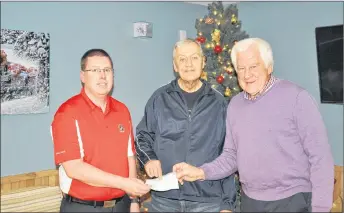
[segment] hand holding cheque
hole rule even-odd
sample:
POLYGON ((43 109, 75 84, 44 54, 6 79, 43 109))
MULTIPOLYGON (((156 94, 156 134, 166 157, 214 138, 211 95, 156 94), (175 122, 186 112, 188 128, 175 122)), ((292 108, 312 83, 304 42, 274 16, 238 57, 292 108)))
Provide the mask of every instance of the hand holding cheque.
MULTIPOLYGON (((179 163, 173 166, 173 172, 167 174, 157 178, 151 179, 147 179, 145 183, 151 186, 151 190, 160 191, 167 191, 173 189, 179 189, 179 182, 182 186, 183 185, 183 181, 189 181, 204 180, 205 178, 203 170, 183 162, 184 163, 179 163)), ((154 173, 156 172, 151 172, 154 173)))

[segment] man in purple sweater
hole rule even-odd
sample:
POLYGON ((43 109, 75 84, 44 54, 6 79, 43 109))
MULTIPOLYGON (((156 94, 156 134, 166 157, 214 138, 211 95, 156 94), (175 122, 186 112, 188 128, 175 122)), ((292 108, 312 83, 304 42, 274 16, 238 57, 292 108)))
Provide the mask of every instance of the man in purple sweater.
POLYGON ((173 168, 181 182, 187 181, 218 180, 226 177, 239 170, 242 189, 241 211, 246 212, 274 212, 278 211, 291 212, 329 212, 332 206, 332 197, 334 181, 334 164, 325 126, 315 101, 306 90, 288 81, 279 79, 273 76, 273 57, 271 47, 266 41, 256 38, 249 38, 238 42, 232 49, 231 59, 237 73, 239 84, 244 91, 232 98, 227 110, 226 137, 223 152, 219 157, 212 161, 204 164, 198 168, 185 163, 177 163, 173 168))

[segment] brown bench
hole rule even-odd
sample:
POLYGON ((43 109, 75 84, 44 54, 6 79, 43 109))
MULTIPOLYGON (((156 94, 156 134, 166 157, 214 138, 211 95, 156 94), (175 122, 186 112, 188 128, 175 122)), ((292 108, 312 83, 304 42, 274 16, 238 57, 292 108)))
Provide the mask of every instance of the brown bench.
POLYGON ((47 186, 47 187, 44 186, 40 187, 31 187, 20 190, 16 190, 1 196, 1 212, 59 212, 61 199, 62 197, 58 186, 53 187, 47 186))
POLYGON ((59 212, 60 204, 62 196, 61 192, 58 185, 58 174, 57 170, 47 170, 45 171, 28 173, 24 174, 2 177, 1 180, 1 212, 59 212))

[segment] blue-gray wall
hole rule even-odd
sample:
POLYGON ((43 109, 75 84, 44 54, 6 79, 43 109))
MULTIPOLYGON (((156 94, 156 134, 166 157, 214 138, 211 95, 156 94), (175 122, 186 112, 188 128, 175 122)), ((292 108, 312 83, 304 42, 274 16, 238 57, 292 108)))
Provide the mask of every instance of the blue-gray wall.
POLYGON ((321 26, 336 25, 343 24, 343 2, 240 2, 239 7, 239 17, 242 21, 244 30, 248 31, 251 37, 261 37, 267 40, 271 45, 273 49, 275 62, 274 71, 276 76, 282 78, 295 82, 307 89, 314 97, 318 101, 328 132, 329 138, 336 165, 343 165, 343 105, 327 104, 320 104, 320 99, 317 60, 317 55, 315 42, 315 28, 321 26))
MULTIPOLYGON (((95 47, 107 49, 114 58, 116 70, 115 79, 115 88, 113 96, 126 103, 132 114, 134 125, 138 123, 143 113, 144 105, 153 91, 173 78, 171 59, 172 55, 172 46, 178 39, 178 29, 186 30, 189 37, 194 37, 196 33, 194 26, 195 19, 202 17, 207 13, 207 8, 203 6, 178 2, 149 2, 135 3, 113 2, 92 3, 86 2, 63 2, 45 3, 1 2, 1 28, 46 32, 51 34, 51 76, 50 80, 51 96, 50 112, 46 114, 1 116, 1 176, 42 170, 54 168, 53 159, 53 149, 49 128, 53 115, 59 105, 71 96, 80 91, 79 76, 79 58, 87 49, 95 47), (152 21, 154 34, 152 39, 142 40, 132 38, 132 21, 152 21)), ((339 2, 328 2, 324 3, 310 2, 240 2, 239 7, 239 18, 243 23, 243 28, 253 37, 262 37, 270 42, 274 50, 276 76, 293 81, 304 87, 319 101, 319 92, 314 29, 319 26, 343 24, 343 4, 339 2)), ((343 165, 343 106, 321 104, 320 108, 326 124, 336 164, 343 165)))
POLYGON ((50 132, 50 126, 54 113, 61 103, 73 95, 80 92, 79 68, 80 58, 86 50, 94 47, 107 49, 114 60, 116 72, 115 77, 115 89, 113 95, 128 106, 132 114, 134 125, 138 123, 143 113, 144 107, 146 102, 155 89, 169 82, 173 77, 172 60, 172 49, 175 42, 179 40, 179 30, 186 30, 189 37, 197 34, 194 27, 195 19, 204 15, 207 11, 206 7, 200 5, 188 4, 180 2, 103 2, 99 3, 83 2, 5 2, 1 2, 1 28, 50 33, 51 42, 50 101, 50 112, 46 114, 16 115, 1 115, 1 176, 42 170, 54 168, 53 155, 53 147, 50 132), (142 40, 133 38, 133 23, 137 21, 147 21, 153 23, 153 38, 142 40))

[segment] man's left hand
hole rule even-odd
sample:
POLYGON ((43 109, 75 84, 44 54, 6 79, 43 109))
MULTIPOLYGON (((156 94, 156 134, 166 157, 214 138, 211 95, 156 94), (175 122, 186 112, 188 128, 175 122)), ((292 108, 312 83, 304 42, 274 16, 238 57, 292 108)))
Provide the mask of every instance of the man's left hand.
POLYGON ((138 213, 140 212, 140 207, 138 203, 131 203, 130 210, 131 213, 137 212, 138 213))

